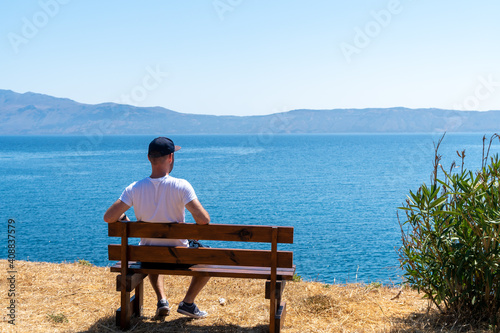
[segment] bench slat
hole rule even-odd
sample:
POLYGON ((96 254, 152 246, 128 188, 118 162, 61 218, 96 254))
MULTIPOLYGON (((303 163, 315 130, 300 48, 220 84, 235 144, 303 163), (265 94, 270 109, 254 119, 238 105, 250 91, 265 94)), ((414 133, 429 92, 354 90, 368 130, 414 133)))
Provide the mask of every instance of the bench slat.
MULTIPOLYGON (((195 239, 206 240, 231 241, 260 242, 272 242, 272 226, 240 225, 218 224, 202 225, 198 225, 190 223, 160 223, 140 222, 116 222, 108 224, 108 236, 113 237, 119 237, 123 234, 120 225, 123 223, 128 223, 128 237, 145 238, 195 239)), ((278 243, 293 243, 293 227, 286 227, 278 226, 278 243)))
MULTIPOLYGON (((128 260, 135 261, 158 263, 185 264, 198 264, 221 265, 244 266, 271 266, 271 251, 259 250, 225 249, 199 248, 195 249, 191 248, 179 247, 143 246, 133 246, 129 245, 129 251, 128 260)), ((293 252, 289 251, 277 251, 277 257, 278 267, 290 268, 293 267, 293 252)), ((121 245, 108 245, 108 250, 109 260, 120 260, 121 245)))
MULTIPOLYGON (((269 267, 252 267, 232 266, 210 265, 194 265, 190 267, 181 268, 175 267, 170 269, 168 265, 160 265, 153 267, 148 266, 144 267, 139 263, 129 263, 129 271, 133 273, 155 274, 174 275, 197 276, 207 276, 233 278, 243 278, 264 279, 269 280, 271 275, 271 271, 269 267)), ((295 265, 291 268, 277 268, 277 278, 280 280, 292 280, 295 272, 295 265)), ((111 272, 120 272, 121 264, 118 263, 110 267, 111 272)))

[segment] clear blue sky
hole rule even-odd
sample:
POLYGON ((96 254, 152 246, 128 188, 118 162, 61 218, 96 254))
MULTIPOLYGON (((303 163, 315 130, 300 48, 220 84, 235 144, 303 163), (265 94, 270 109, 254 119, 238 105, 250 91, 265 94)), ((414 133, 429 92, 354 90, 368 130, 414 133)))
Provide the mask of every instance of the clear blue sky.
POLYGON ((246 0, 138 1, 53 0, 27 1, 8 0, 0 3, 0 88, 23 92, 29 91, 70 98, 85 103, 119 102, 141 106, 161 106, 180 112, 225 115, 259 115, 302 108, 319 109, 405 106, 411 108, 428 107, 473 110, 500 110, 500 2, 491 0, 480 1, 442 0, 338 1, 246 0))

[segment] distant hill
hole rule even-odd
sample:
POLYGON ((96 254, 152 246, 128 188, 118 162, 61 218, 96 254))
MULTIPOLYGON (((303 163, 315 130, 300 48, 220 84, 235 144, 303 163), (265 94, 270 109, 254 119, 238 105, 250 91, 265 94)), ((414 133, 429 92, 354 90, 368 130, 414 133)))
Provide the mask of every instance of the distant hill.
POLYGON ((461 111, 437 109, 410 109, 401 107, 387 108, 312 110, 302 109, 262 116, 223 116, 188 114, 181 113, 160 107, 140 107, 111 103, 93 105, 80 103, 67 99, 29 92, 21 94, 8 90, 0 90, 0 135, 73 135, 93 133, 97 132, 105 135, 124 134, 218 134, 283 133, 406 133, 429 132, 500 132, 500 111, 461 111))

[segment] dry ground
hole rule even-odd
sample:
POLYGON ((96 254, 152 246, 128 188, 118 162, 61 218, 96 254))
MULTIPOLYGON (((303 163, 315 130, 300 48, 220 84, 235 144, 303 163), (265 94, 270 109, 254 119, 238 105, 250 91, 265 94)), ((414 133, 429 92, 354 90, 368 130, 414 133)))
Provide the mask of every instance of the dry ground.
MULTIPOLYGON (((60 264, 16 261, 16 326, 8 324, 7 309, 8 303, 7 260, 0 260, 1 282, 1 315, 0 332, 119 332, 114 323, 114 312, 119 306, 119 293, 115 291, 115 273, 111 273, 108 268, 89 266, 84 263, 70 263, 60 264)), ((463 332, 472 332, 472 329, 444 320, 413 290, 391 288, 375 285, 348 284, 344 285, 331 285, 314 282, 289 282, 286 287, 284 298, 287 303, 287 315, 283 332, 463 332)), ((165 285, 173 313, 163 321, 155 320, 156 301, 152 288, 146 282, 143 318, 133 318, 131 332, 267 332, 269 301, 264 299, 264 281, 253 280, 213 278, 196 299, 200 308, 209 312, 209 317, 198 320, 188 319, 175 311, 189 283, 189 277, 165 277, 165 285), (226 298, 226 305, 220 305, 218 298, 226 298)))

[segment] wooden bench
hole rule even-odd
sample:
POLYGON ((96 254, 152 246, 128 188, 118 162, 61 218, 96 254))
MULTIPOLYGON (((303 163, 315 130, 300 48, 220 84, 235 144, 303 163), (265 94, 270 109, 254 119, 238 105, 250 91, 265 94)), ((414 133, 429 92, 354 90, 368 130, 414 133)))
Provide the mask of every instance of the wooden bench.
POLYGON ((270 299, 270 332, 280 332, 286 313, 286 303, 281 301, 286 280, 292 280, 295 270, 293 263, 293 253, 289 251, 277 251, 277 243, 293 243, 293 227, 236 225, 227 225, 219 224, 201 225, 182 223, 115 222, 109 224, 108 235, 112 237, 121 237, 121 245, 108 245, 109 260, 121 261, 111 267, 111 271, 120 273, 117 277, 117 291, 121 291, 121 306, 116 313, 116 324, 122 329, 129 329, 131 315, 141 316, 143 301, 143 279, 150 274, 201 276, 262 279, 267 280, 265 285, 266 299, 270 299), (165 238, 270 243, 270 250, 214 248, 196 248, 128 245, 130 237, 139 238, 165 238), (134 296, 130 298, 131 291, 135 292, 134 296))

